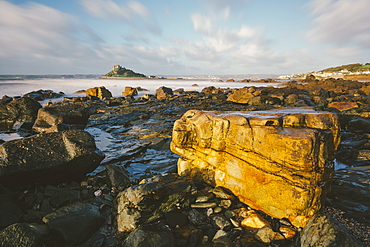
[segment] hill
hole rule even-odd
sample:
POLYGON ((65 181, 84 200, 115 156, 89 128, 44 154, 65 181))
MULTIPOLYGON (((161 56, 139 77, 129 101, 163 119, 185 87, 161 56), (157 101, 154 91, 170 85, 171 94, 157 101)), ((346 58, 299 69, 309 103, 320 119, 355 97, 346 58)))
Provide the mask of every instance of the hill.
POLYGON ((363 64, 357 63, 355 64, 351 64, 334 67, 325 69, 320 71, 320 72, 329 73, 345 71, 352 72, 356 72, 369 71, 370 69, 370 63, 363 64))
POLYGON ((148 78, 143 74, 134 72, 133 70, 122 67, 119 65, 117 64, 113 66, 111 71, 104 76, 102 77, 105 78, 144 78, 148 78))

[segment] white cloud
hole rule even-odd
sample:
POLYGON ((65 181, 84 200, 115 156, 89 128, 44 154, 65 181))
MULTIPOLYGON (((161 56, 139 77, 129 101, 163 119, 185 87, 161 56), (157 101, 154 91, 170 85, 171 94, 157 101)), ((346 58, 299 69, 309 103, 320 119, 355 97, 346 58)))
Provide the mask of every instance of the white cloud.
POLYGON ((309 40, 316 42, 325 42, 342 46, 353 43, 362 46, 369 47, 370 41, 370 18, 369 12, 370 6, 370 0, 313 0, 306 5, 309 9, 311 14, 314 18, 314 26, 306 35, 309 40))
POLYGON ((104 19, 109 19, 113 18, 115 19, 119 19, 134 20, 135 15, 139 15, 141 18, 145 18, 149 15, 149 11, 144 5, 139 2, 135 1, 130 1, 124 4, 118 4, 111 0, 80 0, 81 4, 85 9, 89 13, 93 16, 104 19))
POLYGON ((149 10, 146 6, 138 1, 132 0, 118 3, 112 0, 80 0, 81 5, 82 5, 86 12, 95 17, 102 19, 106 21, 125 21, 121 24, 129 24, 135 31, 139 33, 139 30, 148 30, 152 34, 159 35, 161 34, 161 30, 156 21, 153 19, 149 10))

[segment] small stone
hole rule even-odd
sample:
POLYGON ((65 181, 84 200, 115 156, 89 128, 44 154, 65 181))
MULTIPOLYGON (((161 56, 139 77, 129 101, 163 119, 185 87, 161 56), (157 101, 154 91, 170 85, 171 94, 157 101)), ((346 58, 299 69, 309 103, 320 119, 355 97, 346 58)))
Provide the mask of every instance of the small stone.
POLYGON ((208 222, 208 217, 206 215, 202 214, 197 210, 195 209, 193 209, 188 212, 188 218, 191 224, 196 225, 200 225, 207 224, 208 222))
POLYGON ((235 220, 231 218, 229 219, 232 225, 237 228, 240 227, 240 224, 235 220))
POLYGON ((266 226, 258 230, 258 231, 255 236, 258 240, 264 243, 269 243, 275 239, 276 232, 273 231, 270 227, 266 226))
POLYGON ((222 210, 222 208, 218 206, 214 208, 214 213, 220 213, 222 210))
POLYGON ((249 230, 257 230, 259 229, 267 226, 270 227, 270 225, 268 221, 264 219, 261 215, 257 214, 254 210, 250 210, 248 213, 247 217, 244 218, 241 222, 241 226, 249 230))
POLYGON ((235 216, 236 215, 233 211, 229 210, 226 210, 228 211, 224 211, 226 212, 224 213, 226 218, 230 219, 231 218, 235 216))
POLYGON ((221 215, 215 215, 211 217, 211 223, 216 227, 214 228, 218 228, 222 230, 226 228, 231 225, 230 221, 223 216, 221 215))
POLYGON ((94 192, 94 194, 97 198, 98 197, 102 195, 102 190, 98 190, 94 192))
POLYGON ((206 202, 210 199, 209 196, 198 196, 195 201, 197 203, 206 202))
POLYGON ((283 235, 286 238, 284 239, 289 239, 293 238, 296 234, 296 232, 293 228, 286 226, 281 226, 279 229, 279 230, 283 235))
POLYGON ((229 199, 231 200, 235 198, 231 195, 227 193, 220 187, 217 187, 213 189, 212 192, 217 198, 225 199, 229 199))
POLYGON ((232 205, 232 201, 230 200, 221 200, 220 204, 218 205, 220 206, 227 209, 228 208, 232 205))
POLYGON ((213 238, 212 242, 213 241, 214 241, 219 238, 227 235, 227 233, 223 230, 218 230, 213 238))
POLYGON ((215 208, 217 205, 217 203, 213 202, 202 202, 204 203, 199 203, 191 204, 191 207, 194 208, 215 208))

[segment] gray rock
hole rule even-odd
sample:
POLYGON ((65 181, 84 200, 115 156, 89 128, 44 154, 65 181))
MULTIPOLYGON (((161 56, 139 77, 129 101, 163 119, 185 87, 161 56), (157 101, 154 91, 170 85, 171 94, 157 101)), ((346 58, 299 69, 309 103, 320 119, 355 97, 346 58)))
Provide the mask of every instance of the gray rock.
POLYGON ((8 99, 10 98, 0 100, 0 123, 8 123, 12 124, 17 121, 24 122, 34 122, 37 116, 38 110, 42 107, 39 102, 31 98, 27 97, 23 97, 19 98, 8 99))
POLYGON ((44 183, 58 183, 68 181, 86 174, 94 170, 100 163, 104 156, 96 147, 93 137, 85 131, 73 130, 68 131, 36 135, 27 138, 15 140, 3 143, 0 147, 0 182, 7 183, 11 183, 24 184, 37 182, 44 183))
POLYGON ((355 240, 349 233, 347 229, 338 222, 332 218, 319 212, 312 218, 304 228, 300 235, 300 246, 303 247, 327 247, 331 246, 352 247, 361 247, 362 245, 355 240))
POLYGON ((68 126, 63 126, 63 125, 72 125, 72 128, 83 128, 86 126, 89 116, 94 113, 98 109, 98 105, 94 104, 84 103, 65 103, 67 104, 53 106, 49 107, 44 107, 38 111, 37 118, 33 127, 33 130, 37 132, 56 132, 60 128, 68 128, 68 126), (61 125, 62 124, 62 127, 54 127, 54 129, 49 129, 55 126, 61 125))
POLYGON ((192 224, 197 226, 207 224, 209 220, 207 216, 206 215, 201 213, 197 210, 195 209, 193 209, 188 212, 188 218, 191 224, 192 224))
POLYGON ((102 224, 104 220, 99 211, 97 206, 92 205, 88 203, 79 203, 63 207, 50 214, 46 215, 43 219, 43 222, 47 224, 49 228, 61 234, 66 242, 75 244, 77 243, 81 243, 88 239, 102 224))
POLYGON ((157 230, 158 231, 150 230, 152 231, 138 229, 133 232, 128 236, 124 242, 123 246, 126 247, 154 247, 152 246, 161 247, 173 247, 174 245, 174 238, 171 232, 167 231, 163 231, 157 230))
POLYGON ((43 224, 35 224, 18 223, 11 225, 6 228, 0 232, 0 246, 3 247, 40 247, 44 246, 45 241, 45 237, 49 232, 47 226, 43 224))
POLYGON ((134 208, 130 207, 125 207, 121 209, 119 206, 117 217, 117 228, 119 232, 129 232, 134 230, 138 227, 140 223, 141 215, 140 211, 134 208))
POLYGON ((125 167, 116 165, 112 165, 110 164, 106 166, 106 173, 108 181, 108 184, 111 186, 120 187, 124 188, 128 187, 131 183, 130 175, 129 174, 125 167))
POLYGON ((217 229, 217 228, 223 230, 223 229, 228 227, 232 225, 231 224, 229 220, 225 217, 222 215, 212 215, 211 218, 211 222, 213 226, 217 229))

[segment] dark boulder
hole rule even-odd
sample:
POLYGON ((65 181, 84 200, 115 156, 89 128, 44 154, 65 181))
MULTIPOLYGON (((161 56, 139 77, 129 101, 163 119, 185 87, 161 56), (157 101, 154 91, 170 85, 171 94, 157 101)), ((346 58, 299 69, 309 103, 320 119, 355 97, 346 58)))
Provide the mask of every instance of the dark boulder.
POLYGON ((62 92, 57 93, 51 90, 45 90, 39 89, 41 90, 33 91, 24 95, 24 97, 29 97, 39 101, 46 99, 57 98, 64 96, 64 93, 62 92))
POLYGON ((0 182, 9 183, 25 183, 38 182, 55 183, 69 181, 93 171, 104 157, 96 147, 93 137, 88 132, 77 130, 71 130, 67 131, 43 134, 22 139, 14 140, 3 143, 0 147, 0 182))
POLYGON ((16 223, 6 228, 0 232, 0 247, 40 247, 45 246, 46 237, 49 233, 48 227, 43 224, 36 224, 16 223))
POLYGON ((45 107, 39 110, 36 121, 32 129, 37 132, 55 132, 59 130, 73 129, 78 128, 83 129, 87 123, 89 116, 94 113, 98 109, 98 105, 90 103, 65 103, 67 104, 53 106, 49 107, 45 107), (57 126, 61 124, 66 124, 71 126, 57 126), (53 128, 51 127, 56 126, 53 128))
POLYGON ((43 218, 43 222, 47 224, 50 229, 55 232, 62 236, 64 240, 68 243, 75 244, 81 243, 88 239, 103 223, 104 219, 99 211, 99 207, 88 203, 77 203, 67 206, 63 207, 48 215, 43 218))
POLYGON ((0 100, 0 123, 7 123, 12 124, 17 121, 24 122, 34 122, 37 117, 38 110, 42 107, 39 102, 31 98, 27 97, 23 97, 19 98, 14 98, 10 100, 9 98, 3 99, 0 100))

